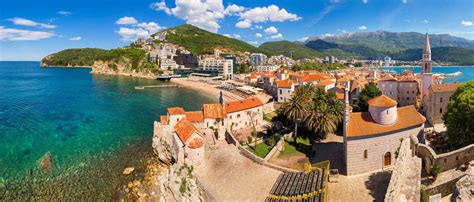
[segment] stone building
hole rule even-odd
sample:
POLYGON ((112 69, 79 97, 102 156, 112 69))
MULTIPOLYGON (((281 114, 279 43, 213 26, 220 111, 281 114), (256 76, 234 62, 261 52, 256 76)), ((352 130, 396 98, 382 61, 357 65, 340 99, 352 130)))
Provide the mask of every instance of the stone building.
POLYGON ((377 86, 382 93, 384 95, 385 95, 394 100, 398 100, 398 89, 397 80, 391 76, 388 76, 382 79, 377 82, 378 83, 377 86))
POLYGON ((253 126, 254 125, 260 125, 263 121, 263 103, 257 97, 253 97, 242 100, 233 101, 224 103, 224 108, 227 115, 227 121, 228 127, 231 131, 253 126))
POLYGON ((344 155, 347 175, 352 175, 365 173, 382 170, 392 166, 395 161, 395 154, 400 146, 402 138, 408 138, 412 135, 416 136, 423 130, 425 119, 416 109, 413 105, 397 108, 397 102, 384 95, 369 100, 369 112, 362 112, 352 113, 349 109, 348 91, 346 90, 345 103, 346 101, 346 107, 344 119, 344 155))
POLYGON ((278 89, 277 90, 277 101, 281 103, 284 102, 288 101, 291 98, 292 94, 295 90, 295 85, 293 81, 291 80, 277 80, 276 83, 278 89))
POLYGON ((397 83, 398 87, 398 97, 397 95, 398 106, 417 105, 417 100, 419 93, 418 83, 414 78, 408 77, 403 77, 399 79, 397 83))
POLYGON ((443 123, 442 116, 446 112, 447 106, 452 96, 456 90, 461 84, 459 83, 449 83, 445 84, 432 84, 428 89, 427 95, 425 98, 424 106, 425 112, 427 119, 432 125, 441 124, 443 123))

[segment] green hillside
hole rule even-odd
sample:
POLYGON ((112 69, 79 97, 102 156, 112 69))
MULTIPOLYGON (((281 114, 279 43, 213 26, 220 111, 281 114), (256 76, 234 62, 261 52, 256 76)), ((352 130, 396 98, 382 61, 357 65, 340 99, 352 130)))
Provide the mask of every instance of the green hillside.
MULTIPOLYGON (((437 61, 443 62, 447 62, 458 65, 474 65, 474 50, 456 47, 436 47, 431 49, 432 55, 432 60, 437 61)), ((421 55, 422 49, 409 49, 392 55, 392 58, 396 60, 412 61, 421 60, 421 55)))
POLYGON ((146 62, 146 52, 140 49, 122 48, 107 50, 92 48, 82 48, 80 49, 67 49, 50 55, 42 59, 41 62, 42 66, 75 66, 79 67, 84 66, 92 66, 94 63, 94 61, 106 61, 118 63, 124 62, 129 63, 131 69, 154 68, 156 65, 146 62))
MULTIPOLYGON (((351 33, 330 37, 325 37, 324 40, 329 42, 347 45, 354 45, 368 47, 376 51, 393 53, 403 51, 407 49, 414 49, 423 47, 425 40, 425 34, 414 32, 397 32, 378 31, 374 32, 367 32, 351 33)), ((430 34, 430 41, 431 47, 460 47, 474 50, 474 41, 445 34, 430 34)))
POLYGON ((358 45, 352 45, 338 44, 329 42, 319 39, 307 42, 306 47, 310 48, 316 51, 321 52, 327 55, 333 55, 339 58, 349 58, 370 59, 376 59, 384 57, 385 53, 377 51, 370 48, 358 45))
POLYGON ((226 37, 221 35, 206 31, 197 27, 187 24, 185 24, 178 27, 168 29, 163 31, 168 33, 166 37, 167 42, 182 46, 193 53, 198 55, 203 54, 208 54, 213 53, 214 48, 224 49, 225 52, 260 52, 259 49, 249 44, 239 40, 232 38, 226 37))
POLYGON ((259 49, 267 52, 271 55, 284 55, 288 57, 292 56, 295 59, 311 58, 318 57, 323 57, 324 55, 303 45, 288 41, 274 41, 270 42, 266 42, 260 45, 259 49))

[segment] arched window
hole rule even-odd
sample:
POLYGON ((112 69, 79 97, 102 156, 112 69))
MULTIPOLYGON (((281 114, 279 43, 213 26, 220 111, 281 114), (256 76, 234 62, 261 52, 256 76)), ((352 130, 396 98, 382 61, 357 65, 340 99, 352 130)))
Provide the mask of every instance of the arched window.
POLYGON ((391 154, 392 153, 389 152, 385 153, 384 158, 384 166, 390 166, 391 164, 391 154))
POLYGON ((444 102, 443 101, 443 97, 440 98, 440 103, 444 102))

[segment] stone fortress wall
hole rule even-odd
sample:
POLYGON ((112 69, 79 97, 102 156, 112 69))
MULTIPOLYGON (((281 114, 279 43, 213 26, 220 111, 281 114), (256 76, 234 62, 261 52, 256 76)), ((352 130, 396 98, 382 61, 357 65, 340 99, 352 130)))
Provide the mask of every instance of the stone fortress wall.
POLYGON ((418 157, 414 155, 414 149, 416 149, 412 145, 416 144, 411 137, 403 140, 400 147, 398 157, 395 163, 394 169, 392 173, 390 181, 385 197, 385 201, 389 202, 396 201, 420 201, 421 174, 422 160, 418 157))
POLYGON ((458 167, 466 162, 474 160, 474 144, 469 145, 460 149, 446 153, 440 154, 436 154, 436 152, 428 146, 424 144, 417 144, 417 155, 423 160, 424 164, 424 168, 427 173, 430 173, 432 164, 438 163, 441 167, 441 172, 452 169, 458 167))

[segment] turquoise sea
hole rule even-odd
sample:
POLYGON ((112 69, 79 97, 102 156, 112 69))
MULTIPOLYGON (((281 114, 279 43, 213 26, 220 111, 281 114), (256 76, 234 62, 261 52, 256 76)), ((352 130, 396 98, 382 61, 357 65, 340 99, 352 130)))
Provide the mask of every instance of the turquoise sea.
POLYGON ((119 76, 91 75, 88 68, 39 68, 39 62, 0 62, 0 201, 16 199, 25 200, 52 198, 80 197, 89 199, 104 198, 119 198, 124 194, 120 191, 125 183, 143 174, 145 170, 144 165, 151 154, 151 143, 154 120, 158 120, 159 116, 166 113, 166 108, 174 106, 184 106, 186 110, 199 110, 202 104, 216 102, 217 98, 211 97, 186 88, 171 88, 140 90, 133 89, 138 85, 158 85, 163 83, 158 81, 119 76), (38 161, 47 151, 53 154, 54 169, 52 173, 44 174, 38 170, 38 161), (132 176, 122 176, 122 170, 128 166, 135 166, 136 170, 132 176))
MULTIPOLYGON (((444 79, 444 82, 450 83, 451 82, 466 82, 470 80, 474 80, 474 66, 433 66, 432 70, 433 74, 451 74, 453 73, 460 72, 462 73, 458 76, 444 79)), ((421 71, 421 67, 419 66, 407 67, 403 66, 393 66, 389 67, 384 67, 380 69, 383 69, 398 72, 396 73, 401 74, 404 69, 407 69, 414 70, 415 74, 420 73, 421 71)))

